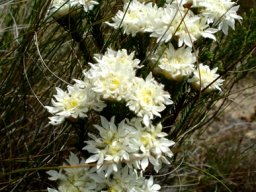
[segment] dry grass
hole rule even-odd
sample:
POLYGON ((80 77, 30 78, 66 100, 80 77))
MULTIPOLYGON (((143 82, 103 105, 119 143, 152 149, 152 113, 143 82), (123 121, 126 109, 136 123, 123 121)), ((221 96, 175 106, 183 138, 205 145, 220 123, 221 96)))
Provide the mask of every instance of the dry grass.
MULTIPOLYGON (((104 1, 102 8, 106 12, 95 11, 93 15, 80 15, 76 20, 76 32, 89 29, 90 33, 83 34, 81 42, 74 38, 75 33, 71 29, 66 30, 55 21, 48 19, 44 20, 50 0, 39 0, 31 1, 7 1, 0 2, 0 98, 0 134, 1 138, 0 145, 0 191, 43 191, 52 184, 47 178, 45 171, 52 167, 61 165, 70 151, 81 155, 81 142, 76 135, 80 133, 78 127, 67 122, 59 126, 52 126, 48 124, 48 114, 43 105, 49 105, 55 86, 65 87, 74 78, 80 78, 81 71, 89 66, 87 61, 91 61, 94 53, 103 52, 107 45, 111 43, 111 33, 101 24, 109 19, 115 10, 111 8, 113 1, 104 1), (91 22, 84 22, 83 18, 92 18, 91 22), (105 46, 101 43, 104 38, 105 46), (101 30, 107 32, 102 35, 101 30)), ((186 103, 186 94, 181 95, 177 94, 177 99, 182 106, 186 104, 186 108, 175 108, 177 116, 170 117, 168 123, 178 126, 169 134, 175 138, 180 138, 180 142, 176 149, 176 156, 168 178, 166 175, 159 177, 159 181, 165 182, 167 191, 225 191, 226 189, 215 177, 225 184, 233 191, 254 191, 256 178, 255 174, 256 168, 254 163, 255 145, 255 138, 246 137, 247 130, 254 130, 255 122, 243 122, 239 125, 234 124, 222 126, 219 122, 220 129, 213 133, 205 135, 194 131, 198 128, 200 132, 203 126, 212 121, 216 115, 220 113, 219 108, 213 108, 220 96, 216 95, 202 97, 191 103, 186 103), (206 110, 213 110, 217 113, 210 113, 207 120, 199 124, 201 118, 205 116, 206 110), (189 129, 196 124, 195 129, 189 129)), ((123 40, 112 46, 132 49, 127 42, 135 40, 117 33, 114 38, 123 40)), ((229 89, 241 79, 246 73, 239 74, 237 78, 232 72, 226 86, 229 89)), ((229 92, 220 97, 228 102, 229 92)), ((246 70, 256 70, 248 64, 246 70)), ((115 0, 115 7, 119 6, 120 2, 115 0)), ((229 60, 228 56, 222 60, 229 60)), ((176 91, 181 93, 182 88, 176 91)), ((140 45, 136 49, 140 51, 140 45)), ((221 52, 218 57, 222 57, 221 52)))

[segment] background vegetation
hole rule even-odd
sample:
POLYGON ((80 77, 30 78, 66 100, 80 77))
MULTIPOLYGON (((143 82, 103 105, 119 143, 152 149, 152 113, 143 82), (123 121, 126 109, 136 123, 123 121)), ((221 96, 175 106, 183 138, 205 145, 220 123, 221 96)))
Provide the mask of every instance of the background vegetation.
MULTIPOLYGON (((111 18, 116 11, 113 7, 118 8, 120 1, 101 1, 101 6, 97 7, 89 14, 81 13, 77 16, 65 18, 57 21, 47 18, 46 14, 50 1, 30 0, 26 1, 0 1, 0 8, 0 133, 1 137, 0 146, 0 164, 1 168, 0 179, 0 191, 46 191, 47 186, 53 185, 47 179, 45 172, 55 166, 61 165, 70 152, 82 153, 81 148, 83 144, 83 130, 81 126, 68 123, 57 126, 48 125, 48 114, 43 105, 49 105, 55 86, 65 87, 67 82, 74 78, 80 78, 82 70, 88 67, 87 63, 91 61, 94 53, 103 53, 110 44, 115 48, 135 49, 128 42, 135 42, 139 40, 131 37, 124 37, 119 30, 114 34, 103 23, 111 18)), ((218 43, 214 47, 210 41, 199 42, 205 45, 200 50, 200 59, 212 67, 218 66, 222 75, 226 80, 224 94, 196 94, 188 95, 182 91, 188 85, 173 83, 170 89, 174 90, 172 98, 176 104, 170 109, 174 112, 171 117, 167 115, 163 124, 169 126, 170 138, 175 138, 177 144, 174 152, 175 156, 172 166, 165 169, 156 177, 166 191, 254 191, 256 184, 255 149, 255 137, 249 140, 244 138, 241 129, 232 128, 222 131, 216 130, 215 133, 204 132, 217 117, 224 118, 223 111, 231 102, 230 97, 234 93, 232 89, 238 82, 249 74, 255 77, 256 15, 255 10, 248 11, 245 7, 246 12, 242 24, 238 24, 235 31, 230 32, 229 37, 218 36, 218 43)), ((148 36, 141 36, 142 41, 135 43, 136 57, 146 61, 145 54, 148 41, 148 36)), ((251 126, 256 125, 252 116, 245 126, 251 126)), ((245 90, 248 86, 234 90, 240 92, 245 90)), ((229 122, 230 127, 233 122, 229 122)))

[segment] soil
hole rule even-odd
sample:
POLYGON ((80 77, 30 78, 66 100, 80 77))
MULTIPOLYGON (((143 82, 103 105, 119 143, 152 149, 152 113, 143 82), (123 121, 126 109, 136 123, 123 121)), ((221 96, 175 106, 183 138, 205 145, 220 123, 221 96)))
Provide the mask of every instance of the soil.
POLYGON ((228 105, 221 115, 215 119, 215 120, 207 130, 208 134, 212 137, 216 134, 219 135, 223 135, 233 133, 239 133, 239 135, 247 137, 249 139, 256 139, 256 72, 250 74, 245 78, 235 85, 229 97, 230 105, 228 105))

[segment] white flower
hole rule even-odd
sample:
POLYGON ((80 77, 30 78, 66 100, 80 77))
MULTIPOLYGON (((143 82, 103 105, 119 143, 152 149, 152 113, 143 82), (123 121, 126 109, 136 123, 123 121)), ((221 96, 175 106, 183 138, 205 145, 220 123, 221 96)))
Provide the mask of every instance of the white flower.
POLYGON ((137 59, 133 59, 134 53, 128 55, 126 50, 115 51, 109 48, 106 53, 102 56, 103 55, 96 55, 95 60, 99 63, 91 64, 91 69, 84 73, 85 76, 90 79, 93 85, 92 89, 96 92, 102 95, 103 98, 112 100, 113 99, 119 101, 127 97, 127 94, 129 94, 132 79, 135 77, 135 69, 140 67, 138 65, 140 61, 137 59))
POLYGON ((81 6, 83 7, 85 12, 87 12, 93 9, 94 7, 94 5, 100 4, 96 1, 92 0, 70 0, 71 7, 72 6, 81 6))
POLYGON ((87 145, 83 148, 92 154, 86 161, 86 163, 98 162, 96 167, 97 172, 104 172, 105 178, 115 173, 112 172, 118 172, 120 163, 126 163, 129 167, 133 167, 137 169, 145 170, 147 166, 151 163, 157 172, 161 168, 162 162, 168 164, 169 162, 167 158, 171 158, 173 154, 169 148, 175 143, 165 138, 168 135, 162 131, 162 127, 160 123, 156 127, 151 124, 148 126, 143 126, 141 118, 135 118, 131 121, 125 120, 122 121, 116 126, 114 122, 114 117, 112 117, 110 122, 103 117, 101 117, 102 126, 96 125, 95 126, 99 132, 99 137, 95 136, 97 135, 90 134, 91 140, 85 142, 87 145))
POLYGON ((239 6, 234 6, 237 4, 236 3, 229 0, 193 0, 195 1, 193 6, 196 7, 201 7, 205 8, 200 10, 202 10, 201 12, 202 16, 206 17, 209 24, 210 23, 218 24, 218 29, 223 31, 223 33, 227 35, 228 33, 228 29, 230 26, 233 30, 235 27, 235 20, 239 20, 239 22, 242 18, 241 16, 237 15, 237 11, 239 8, 239 6))
POLYGON ((99 132, 100 137, 90 134, 90 136, 93 140, 86 141, 86 146, 82 149, 84 149, 93 154, 93 155, 89 157, 86 161, 88 163, 97 162, 97 167, 95 167, 101 171, 106 170, 106 176, 110 175, 113 171, 118 172, 118 165, 123 161, 128 161, 130 158, 129 154, 134 152, 138 150, 129 146, 129 138, 135 133, 135 129, 125 123, 125 119, 116 126, 114 122, 114 117, 112 117, 110 122, 103 117, 101 117, 101 122, 102 126, 96 125, 95 126, 99 132))
POLYGON ((142 170, 145 170, 148 166, 150 162, 153 166, 156 172, 158 172, 162 165, 162 162, 168 164, 170 163, 166 157, 170 158, 174 155, 173 154, 170 149, 170 147, 174 145, 175 143, 169 139, 165 138, 169 134, 162 132, 162 126, 160 123, 156 126, 155 126, 151 124, 148 126, 143 126, 140 119, 138 117, 137 119, 133 119, 128 123, 132 126, 136 128, 137 132, 134 138, 133 137, 134 142, 137 142, 137 145, 140 146, 140 153, 139 153, 134 156, 138 157, 136 161, 140 166, 142 170))
POLYGON ((125 34, 132 34, 132 36, 134 36, 139 32, 143 32, 144 30, 150 22, 149 18, 153 11, 155 13, 157 9, 157 7, 152 5, 152 3, 146 3, 148 4, 140 3, 138 0, 134 0, 130 2, 127 2, 124 4, 123 11, 118 11, 115 17, 112 18, 112 23, 107 22, 108 25, 116 29, 120 27, 122 28, 125 34))
MULTIPOLYGON (((49 180, 58 181, 59 183, 58 188, 58 192, 71 192, 69 191, 76 192, 83 191, 94 192, 97 186, 93 179, 91 178, 91 174, 87 167, 83 167, 82 163, 86 163, 85 162, 83 158, 80 162, 77 156, 75 154, 71 153, 68 160, 67 161, 70 168, 66 168, 58 172, 54 170, 47 171, 47 174, 50 175, 49 180), (61 172, 64 171, 64 173, 61 172), (71 167, 74 166, 73 168, 71 167)), ((56 192, 56 190, 48 188, 48 192, 56 192)))
POLYGON ((153 176, 148 179, 147 179, 143 176, 141 172, 139 173, 135 170, 127 166, 122 167, 120 164, 118 167, 118 172, 113 172, 110 177, 105 177, 105 171, 99 172, 95 175, 97 182, 103 186, 104 186, 101 190, 101 192, 155 192, 159 191, 161 187, 157 184, 154 184, 153 180, 153 176))
POLYGON ((150 21, 148 25, 146 26, 145 31, 151 33, 150 36, 153 37, 157 38, 157 42, 166 42, 170 41, 173 36, 173 35, 177 28, 180 21, 179 16, 177 9, 179 7, 172 5, 174 4, 169 4, 165 7, 160 7, 150 14, 148 20, 150 21))
POLYGON ((104 73, 103 72, 99 78, 95 79, 94 84, 93 90, 96 92, 101 93, 104 99, 114 99, 118 101, 126 97, 127 91, 129 90, 130 86, 130 79, 128 74, 126 77, 126 73, 119 71, 109 71, 107 68, 104 75, 104 73))
POLYGON ((98 3, 97 1, 89 0, 52 0, 50 7, 49 12, 53 17, 58 18, 62 17, 68 14, 72 14, 76 13, 76 9, 78 9, 81 7, 83 7, 85 12, 89 12, 88 11, 93 9, 94 5, 97 5, 98 3))
POLYGON ((195 53, 192 53, 192 49, 188 47, 186 49, 184 46, 175 50, 175 49, 171 43, 169 43, 169 47, 168 48, 163 46, 160 47, 155 54, 152 59, 156 62, 160 68, 164 70, 174 79, 178 79, 185 76, 187 77, 192 74, 192 73, 194 69, 194 63, 196 62, 196 58, 195 53))
POLYGON ((133 70, 141 67, 139 66, 140 60, 138 59, 134 59, 134 55, 135 53, 133 52, 129 54, 128 54, 126 49, 123 49, 116 51, 110 48, 108 48, 104 55, 99 54, 95 54, 95 55, 94 59, 98 62, 97 64, 101 66, 105 66, 105 65, 114 70, 118 69, 116 68, 121 68, 121 70, 127 70, 127 72, 129 72, 133 73, 135 71, 133 70))
MULTIPOLYGON (((209 13, 204 11, 204 17, 195 16, 191 10, 184 8, 184 5, 189 1, 181 1, 183 0, 168 2, 162 7, 158 7, 152 3, 141 3, 136 0, 126 2, 122 11, 119 10, 114 18, 112 18, 113 23, 106 23, 116 29, 122 28, 125 34, 130 34, 134 36, 139 32, 146 32, 150 33, 150 36, 157 38, 157 42, 169 42, 175 34, 178 39, 178 43, 179 47, 185 44, 191 48, 194 42, 201 37, 215 39, 214 33, 218 32, 218 29, 208 27, 211 22, 209 21, 211 17, 205 16, 209 13)), ((238 7, 234 7, 229 10, 229 14, 226 14, 226 19, 222 20, 219 25, 219 29, 227 30, 227 25, 233 27, 235 19, 239 19, 242 17, 235 15, 238 7)), ((194 2, 194 6, 199 5, 204 6, 201 0, 200 3, 194 2)), ((211 3, 208 4, 211 6, 211 3)))
POLYGON ((54 116, 49 118, 50 120, 50 124, 56 125, 62 123, 66 117, 67 118, 72 117, 72 118, 85 117, 89 109, 87 105, 88 98, 86 92, 82 89, 76 86, 68 86, 68 90, 67 91, 63 91, 63 90, 57 87, 56 86, 57 94, 53 96, 56 99, 52 99, 52 105, 54 106, 47 106, 45 107, 48 111, 49 112, 53 114, 54 116))
POLYGON ((150 178, 146 180, 145 179, 145 183, 142 188, 143 188, 143 192, 158 192, 161 188, 161 186, 157 184, 154 184, 153 178, 151 175, 150 178))
POLYGON ((201 37, 208 38, 215 40, 216 40, 215 36, 213 34, 217 32, 219 30, 212 28, 210 28, 205 19, 203 19, 200 17, 199 16, 187 15, 184 19, 184 20, 178 29, 177 34, 176 32, 175 36, 178 36, 178 45, 179 47, 183 45, 184 44, 190 47, 192 47, 192 44, 201 37))
POLYGON ((87 96, 86 106, 91 110, 92 109, 96 111, 102 111, 103 108, 107 106, 106 105, 101 99, 101 95, 92 90, 93 86, 92 82, 87 78, 85 77, 83 81, 75 79, 73 80, 76 82, 74 86, 78 87, 83 90, 84 94, 85 92, 87 96))
POLYGON ((200 84, 201 86, 201 90, 202 90, 208 86, 207 90, 214 90, 216 89, 221 91, 220 85, 221 86, 224 80, 218 77, 220 76, 215 72, 217 72, 217 68, 215 68, 211 70, 208 65, 199 64, 198 69, 195 69, 194 73, 193 71, 193 76, 189 81, 195 88, 200 89, 200 84))
POLYGON ((192 43, 202 36, 202 37, 206 38, 210 38, 215 40, 215 36, 213 34, 217 32, 217 29, 210 28, 205 19, 201 19, 200 17, 194 15, 192 11, 186 9, 182 6, 187 2, 185 1, 176 1, 170 4, 167 4, 163 7, 158 8, 156 14, 151 15, 150 22, 145 29, 145 32, 151 32, 150 37, 156 37, 158 42, 165 42, 165 43, 169 42, 174 35, 178 40, 178 45, 179 47, 185 44, 190 47, 192 47, 192 43))
POLYGON ((170 99, 170 96, 168 92, 164 91, 164 86, 156 81, 153 77, 151 73, 150 73, 145 80, 141 78, 135 77, 133 80, 133 89, 129 91, 131 92, 129 97, 127 97, 127 105, 131 111, 134 111, 138 117, 142 117, 145 125, 149 125, 150 121, 151 120, 156 116, 161 116, 160 112, 164 110, 167 107, 164 105, 169 105, 173 103, 170 99))
POLYGON ((53 106, 48 106, 44 107, 54 116, 50 117, 49 116, 50 122, 50 124, 57 125, 61 123, 66 119, 64 118, 82 118, 87 116, 87 112, 90 110, 101 111, 106 105, 101 99, 100 95, 92 90, 92 84, 90 80, 91 79, 86 78, 85 77, 83 81, 74 79, 76 83, 72 86, 68 85, 67 87, 67 91, 63 91, 63 90, 57 87, 57 89, 56 87, 57 93, 51 101, 53 106))
POLYGON ((83 192, 81 191, 92 192, 98 191, 105 192, 123 192, 121 191, 130 192, 155 192, 159 191, 161 187, 157 184, 154 184, 152 175, 149 179, 144 178, 141 171, 140 174, 134 169, 127 166, 122 167, 119 163, 117 172, 112 172, 109 177, 105 177, 107 171, 105 170, 99 172, 94 168, 88 169, 83 167, 84 159, 80 163, 78 158, 72 152, 68 161, 70 168, 65 168, 64 173, 51 170, 46 173, 50 175, 49 179, 54 181, 58 181, 58 190, 50 188, 46 188, 48 192, 83 192))
POLYGON ((71 12, 71 8, 72 8, 69 1, 67 0, 52 0, 49 11, 49 14, 52 14, 53 17, 58 18, 62 17, 70 13, 71 12))
POLYGON ((127 166, 123 167, 120 166, 118 172, 114 172, 110 179, 109 177, 106 183, 107 185, 107 191, 120 192, 126 191, 124 192, 135 192, 136 190, 134 189, 139 188, 144 184, 144 178, 137 175, 137 173, 132 169, 127 166))

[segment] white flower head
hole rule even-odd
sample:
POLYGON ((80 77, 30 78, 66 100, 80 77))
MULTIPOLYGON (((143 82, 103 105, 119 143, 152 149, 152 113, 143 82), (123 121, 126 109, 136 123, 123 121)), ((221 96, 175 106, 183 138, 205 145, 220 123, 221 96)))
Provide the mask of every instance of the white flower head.
POLYGON ((220 86, 222 85, 224 80, 218 77, 220 76, 215 72, 217 72, 217 68, 215 68, 211 70, 208 65, 199 64, 198 69, 195 69, 193 73, 193 76, 189 81, 195 88, 200 89, 202 90, 208 86, 210 86, 206 89, 209 91, 218 89, 217 90, 221 91, 221 90, 220 86), (200 87, 201 84, 201 89, 200 87))
POLYGON ((100 4, 96 1, 92 0, 70 0, 71 7, 72 6, 79 6, 77 7, 81 6, 83 7, 85 12, 87 12, 93 9, 95 5, 96 5, 100 4))
POLYGON ((206 18, 208 23, 211 23, 218 24, 218 29, 223 31, 223 33, 227 35, 228 33, 228 29, 230 26, 233 30, 235 27, 235 22, 236 20, 240 21, 242 18, 241 16, 237 15, 237 12, 240 6, 236 6, 235 7, 236 3, 229 0, 194 0, 194 6, 197 7, 201 7, 203 8, 201 12, 202 16, 206 18))
POLYGON ((173 103, 170 99, 170 95, 168 92, 164 91, 164 86, 156 81, 153 77, 151 73, 144 79, 136 77, 133 80, 133 89, 132 89, 129 97, 127 97, 126 102, 127 100, 127 105, 131 111, 134 111, 137 116, 143 118, 143 121, 145 125, 149 125, 150 121, 151 120, 156 116, 161 116, 160 112, 164 110, 167 107, 164 105, 169 105, 173 103))
POLYGON ((171 78, 176 79, 177 79, 190 76, 194 70, 194 63, 196 62, 196 58, 195 53, 192 53, 192 49, 184 46, 175 50, 175 49, 171 43, 169 43, 169 47, 167 47, 161 46, 153 57, 152 60, 159 63, 157 63, 160 68, 168 73, 171 78))
POLYGON ((126 34, 130 34, 134 36, 139 32, 143 32, 147 26, 150 22, 149 17, 152 12, 156 12, 157 8, 157 7, 150 3, 145 4, 135 0, 124 3, 123 11, 118 11, 115 17, 112 18, 112 23, 107 22, 108 25, 116 29, 120 27, 122 28, 124 33, 126 34))
POLYGON ((87 96, 87 100, 86 104, 89 110, 102 111, 102 109, 106 107, 106 105, 104 101, 102 101, 101 96, 100 94, 95 92, 92 88, 93 88, 93 84, 92 84, 91 80, 85 77, 83 81, 75 79, 74 78, 75 84, 74 86, 78 87, 84 91, 82 92, 85 92, 87 96))
POLYGON ((137 170, 127 166, 118 165, 118 172, 112 172, 109 177, 105 177, 106 173, 106 170, 98 171, 94 168, 89 169, 83 166, 84 160, 80 162, 77 156, 72 153, 71 154, 68 161, 69 165, 64 166, 70 166, 70 168, 66 168, 58 172, 53 170, 47 171, 47 174, 50 175, 49 179, 53 181, 58 181, 58 190, 50 188, 46 188, 48 192, 77 192, 84 191, 88 192, 103 191, 120 192, 124 191, 131 192, 155 192, 159 191, 161 187, 153 182, 153 178, 152 176, 148 179, 144 178, 141 172, 137 173, 137 170))
POLYGON ((135 53, 133 52, 129 54, 128 53, 126 49, 123 49, 116 51, 110 48, 108 48, 104 55, 99 54, 95 54, 94 58, 99 66, 107 66, 113 70, 125 70, 130 73, 134 73, 134 70, 141 67, 139 65, 140 61, 139 59, 135 59, 134 56, 135 53))
POLYGON ((70 13, 71 12, 71 8, 72 8, 68 0, 52 0, 49 11, 49 14, 52 14, 53 17, 58 18, 62 17, 70 13))
POLYGON ((157 42, 169 42, 173 36, 174 33, 177 28, 178 24, 178 20, 180 23, 179 14, 177 14, 177 6, 172 5, 174 4, 169 4, 165 7, 161 7, 156 9, 153 13, 149 15, 149 23, 145 29, 145 32, 147 32, 151 33, 150 36, 153 37, 157 38, 157 42))
POLYGON ((101 116, 101 122, 102 126, 96 125, 95 126, 99 132, 99 137, 91 134, 90 137, 93 139, 85 142, 87 145, 83 148, 94 155, 89 157, 86 161, 88 163, 97 162, 97 169, 101 171, 106 171, 106 176, 110 175, 113 171, 116 172, 118 171, 118 165, 123 161, 128 161, 130 158, 129 154, 134 152, 138 150, 138 149, 130 147, 129 142, 129 138, 135 133, 135 129, 125 123, 125 120, 121 121, 116 127, 114 120, 115 121, 114 117, 111 118, 111 121, 106 121, 108 120, 101 116))
POLYGON ((179 47, 183 45, 184 44, 188 46, 188 47, 192 47, 192 44, 201 37, 208 38, 215 40, 216 40, 215 36, 213 34, 217 32, 218 30, 219 29, 210 28, 208 24, 207 23, 206 19, 202 18, 198 16, 194 16, 193 14, 188 14, 184 19, 184 20, 178 29, 176 34, 175 34, 178 38, 178 45, 179 47))
POLYGON ((161 167, 163 162, 164 163, 168 164, 170 163, 167 157, 170 158, 174 155, 173 154, 170 149, 170 147, 176 144, 172 141, 166 138, 168 134, 164 132, 162 132, 162 126, 159 122, 159 124, 155 126, 151 124, 148 126, 144 126, 142 123, 141 119, 137 118, 134 119, 132 119, 129 123, 130 125, 135 127, 137 131, 137 132, 134 138, 138 144, 136 145, 140 146, 140 151, 141 152, 136 155, 138 157, 137 162, 140 166, 141 169, 144 170, 148 167, 149 163, 151 163, 156 171, 158 172, 161 167))
MULTIPOLYGON (((47 173, 50 177, 49 176, 49 180, 58 181, 59 185, 58 184, 58 192, 80 191, 86 191, 91 192, 95 191, 95 190, 97 186, 93 179, 91 178, 91 174, 88 168, 84 167, 82 164, 85 162, 83 158, 80 162, 78 158, 75 154, 71 153, 69 157, 69 159, 67 159, 68 165, 64 165, 66 166, 70 166, 70 168, 66 168, 58 172, 54 170, 47 171, 47 173), (73 168, 71 167, 74 166, 73 168)), ((55 192, 56 190, 48 188, 48 192, 55 192)))
POLYGON ((70 86, 69 84, 67 91, 63 91, 63 90, 57 87, 56 86, 57 93, 52 100, 52 105, 54 106, 47 106, 45 107, 48 111, 49 112, 55 116, 49 118, 50 120, 50 124, 57 125, 63 122, 65 118, 67 118, 72 117, 70 118, 87 117, 86 113, 87 113, 89 109, 87 105, 88 98, 86 92, 82 89, 76 86, 70 86))
POLYGON ((154 184, 153 178, 151 175, 150 178, 145 180, 144 183, 143 187, 141 188, 143 188, 143 192, 156 192, 160 191, 161 187, 159 184, 154 184))
POLYGON ((163 42, 168 43, 174 35, 178 40, 178 45, 179 47, 184 44, 192 48, 192 43, 201 37, 215 39, 214 33, 218 31, 217 29, 210 28, 206 20, 194 15, 192 11, 186 9, 182 6, 188 1, 175 1, 171 3, 168 3, 163 7, 158 8, 156 14, 152 16, 151 15, 150 24, 145 28, 145 32, 151 32, 150 37, 156 37, 158 42, 163 42))
POLYGON ((129 94, 132 79, 135 77, 135 69, 139 68, 139 59, 133 59, 135 53, 128 54, 126 50, 115 51, 109 48, 104 55, 95 55, 96 64, 91 64, 91 69, 83 74, 90 79, 93 85, 92 89, 96 92, 102 95, 104 99, 116 100, 119 101, 127 97, 127 94, 129 94))
POLYGON ((119 165, 118 168, 118 172, 113 172, 110 177, 105 177, 106 174, 105 171, 99 172, 94 176, 98 177, 96 179, 99 184, 104 185, 102 192, 152 192, 156 192, 160 190, 160 185, 154 183, 152 175, 148 180, 144 176, 143 178, 142 172, 138 172, 132 168, 128 166, 124 166, 119 165))
POLYGON ((119 166, 119 171, 112 174, 111 178, 108 178, 106 183, 107 185, 107 191, 112 191, 116 192, 123 191, 130 191, 128 192, 137 191, 134 189, 139 188, 144 184, 144 178, 139 176, 133 169, 128 167, 128 166, 123 167, 119 166))
POLYGON ((52 16, 56 18, 60 18, 66 15, 71 14, 75 14, 77 9, 78 9, 81 7, 83 7, 84 11, 87 12, 93 9, 94 5, 97 5, 98 3, 97 1, 89 0, 52 0, 49 11, 49 13, 53 15, 52 16))
POLYGON ((152 175, 149 179, 144 178, 141 174, 139 174, 132 169, 125 166, 125 167, 120 169, 120 171, 114 173, 112 179, 109 179, 107 183, 108 185, 108 191, 112 191, 117 192, 121 191, 134 192, 157 192, 161 189, 160 185, 154 183, 152 175))

